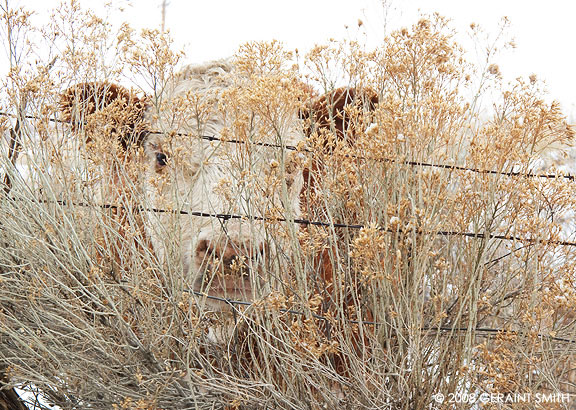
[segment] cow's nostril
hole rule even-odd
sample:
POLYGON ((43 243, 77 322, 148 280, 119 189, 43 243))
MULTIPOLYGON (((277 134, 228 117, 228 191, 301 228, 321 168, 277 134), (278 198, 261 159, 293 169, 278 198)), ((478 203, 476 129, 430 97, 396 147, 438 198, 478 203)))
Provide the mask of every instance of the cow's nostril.
POLYGON ((200 240, 197 245, 196 251, 197 253, 204 252, 209 248, 209 244, 208 240, 207 240, 203 239, 205 240, 200 240))
POLYGON ((195 256, 201 261, 203 261, 209 257, 215 257, 219 256, 215 254, 215 250, 212 245, 210 241, 205 239, 199 241, 196 247, 195 256))
POLYGON ((196 278, 194 283, 195 289, 232 299, 244 300, 252 295, 253 283, 262 283, 260 277, 261 273, 260 266, 261 252, 268 252, 268 247, 246 241, 239 241, 228 238, 208 238, 206 239, 198 239, 195 249, 195 265, 198 269, 196 278))

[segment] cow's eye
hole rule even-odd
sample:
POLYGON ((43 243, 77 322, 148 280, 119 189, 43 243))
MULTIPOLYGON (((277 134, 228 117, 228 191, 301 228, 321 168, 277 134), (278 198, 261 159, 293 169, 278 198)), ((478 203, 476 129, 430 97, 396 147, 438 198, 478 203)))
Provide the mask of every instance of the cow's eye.
POLYGON ((164 153, 160 152, 158 153, 156 153, 156 162, 158 167, 163 167, 167 165, 167 157, 164 153))

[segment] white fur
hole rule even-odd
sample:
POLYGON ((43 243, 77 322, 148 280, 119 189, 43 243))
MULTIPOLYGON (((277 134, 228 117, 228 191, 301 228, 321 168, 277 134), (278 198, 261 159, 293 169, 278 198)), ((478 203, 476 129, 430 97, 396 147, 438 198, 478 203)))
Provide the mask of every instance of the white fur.
MULTIPOLYGON (((145 187, 152 206, 160 208, 211 213, 265 216, 266 208, 281 207, 288 216, 296 217, 299 213, 299 195, 303 182, 300 168, 294 166, 282 167, 277 165, 289 163, 294 154, 284 150, 252 145, 208 141, 201 139, 202 135, 221 137, 222 131, 229 126, 232 117, 228 111, 229 107, 222 106, 221 95, 240 81, 249 81, 236 75, 233 63, 223 60, 200 65, 186 66, 162 92, 162 103, 149 110, 147 114, 152 129, 164 131, 165 135, 151 135, 145 143, 150 165, 145 187), (193 108, 184 115, 173 115, 183 105, 188 95, 201 100, 214 100, 213 109, 202 118, 196 118, 193 108), (273 168, 284 178, 285 184, 269 196, 264 195, 259 188, 273 168), (156 156, 157 152, 165 152, 169 159, 166 167, 158 172, 156 166, 156 156), (249 170, 253 174, 252 185, 239 183, 242 172, 249 170), (169 136, 170 131, 192 135, 188 136, 169 136), (243 155, 248 149, 252 155, 243 155)), ((176 252, 176 261, 180 261, 183 270, 198 289, 202 288, 202 261, 194 254, 199 241, 204 239, 216 243, 228 240, 238 244, 242 243, 256 249, 266 240, 263 222, 231 220, 226 222, 218 219, 168 214, 151 214, 147 228, 156 252, 167 263, 176 252)), ((305 138, 296 112, 292 112, 288 120, 284 119, 280 125, 279 134, 283 137, 282 143, 292 145, 305 138)), ((259 141, 278 144, 278 135, 262 135, 258 133, 260 117, 252 119, 259 141)))

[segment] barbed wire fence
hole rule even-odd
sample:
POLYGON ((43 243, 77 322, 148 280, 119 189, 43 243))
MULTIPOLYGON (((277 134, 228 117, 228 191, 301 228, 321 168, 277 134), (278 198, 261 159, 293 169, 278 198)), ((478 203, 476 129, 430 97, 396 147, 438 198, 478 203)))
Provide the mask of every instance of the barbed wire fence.
MULTIPOLYGON (((103 209, 122 210, 134 212, 168 213, 221 220, 226 221, 235 219, 252 221, 293 223, 298 225, 359 230, 367 228, 367 225, 320 221, 295 218, 291 219, 250 215, 231 214, 141 207, 143 206, 130 207, 114 204, 90 204, 86 203, 60 200, 44 200, 35 198, 34 202, 41 204, 54 204, 62 206, 79 207, 95 207, 103 209)), ((576 175, 566 174, 553 174, 512 171, 500 171, 446 164, 437 164, 419 161, 401 160, 390 158, 367 157, 347 154, 342 156, 359 160, 393 163, 416 167, 444 169, 442 170, 470 172, 486 175, 497 175, 509 177, 551 179, 571 181, 576 180, 576 175)), ((475 239, 492 239, 525 243, 522 247, 535 244, 576 247, 576 242, 570 241, 535 238, 526 238, 510 235, 472 232, 407 230, 400 228, 392 229, 378 226, 379 231, 390 233, 408 233, 413 232, 418 235, 451 236, 457 236, 475 239)), ((174 132, 165 132, 153 130, 147 133, 151 135, 162 135, 169 134, 181 137, 195 137, 205 141, 238 144, 245 144, 314 154, 315 150, 302 146, 284 145, 224 138, 213 136, 174 132)), ((515 335, 519 333, 508 329, 480 327, 472 329, 467 328, 443 326, 421 327, 420 331, 428 332, 456 333, 473 331, 488 337, 500 334, 515 335)), ((244 314, 236 306, 253 307, 255 302, 220 297, 188 289, 183 290, 195 296, 224 303, 230 306, 234 311, 236 321, 236 314, 244 314)), ((314 319, 329 322, 339 321, 335 318, 323 316, 313 312, 305 312, 292 309, 278 308, 278 312, 299 316, 309 315, 314 319)), ((8 117, 20 120, 24 119, 53 122, 59 124, 66 124, 70 122, 55 118, 43 118, 31 115, 20 116, 0 111, 0 116, 8 117)), ((576 345, 576 340, 537 333, 538 339, 576 345)), ((372 326, 387 326, 385 322, 364 321, 345 318, 345 322, 357 325, 372 326)), ((10 196, 3 190, 5 199, 13 201, 23 201, 21 199, 10 196)))

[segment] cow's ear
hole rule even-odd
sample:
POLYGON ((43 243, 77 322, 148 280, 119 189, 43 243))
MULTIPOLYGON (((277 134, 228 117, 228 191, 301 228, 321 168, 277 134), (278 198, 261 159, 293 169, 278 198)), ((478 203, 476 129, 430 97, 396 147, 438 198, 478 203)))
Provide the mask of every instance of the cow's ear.
POLYGON ((337 109, 333 103, 335 94, 339 91, 336 90, 320 96, 317 95, 310 99, 300 113, 301 118, 305 120, 307 125, 305 132, 307 136, 311 136, 315 131, 317 132, 323 129, 330 129, 330 121, 337 109))
POLYGON ((148 104, 148 99, 139 97, 134 93, 119 85, 107 82, 87 82, 75 85, 64 91, 60 97, 60 108, 63 120, 70 123, 75 131, 85 128, 88 141, 90 137, 90 121, 95 114, 99 115, 96 121, 104 122, 109 130, 110 136, 117 138, 124 149, 136 145, 141 145, 146 134, 147 128, 143 117, 148 104))
POLYGON ((378 95, 374 90, 367 88, 359 89, 355 88, 341 87, 325 94, 313 100, 307 113, 306 114, 311 124, 310 133, 324 129, 336 132, 336 136, 340 139, 344 139, 348 140, 354 130, 346 111, 349 107, 356 106, 367 112, 374 111, 379 101, 378 95))

